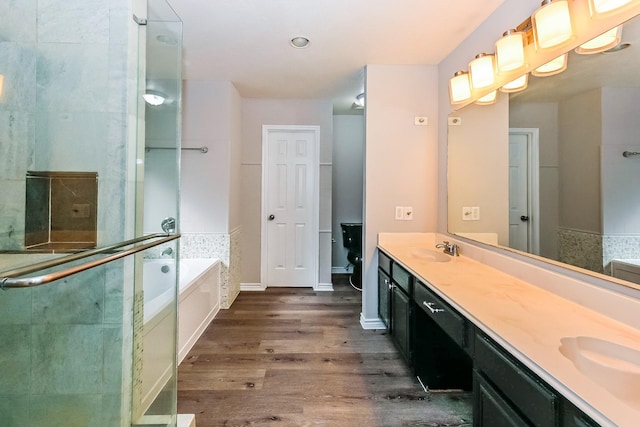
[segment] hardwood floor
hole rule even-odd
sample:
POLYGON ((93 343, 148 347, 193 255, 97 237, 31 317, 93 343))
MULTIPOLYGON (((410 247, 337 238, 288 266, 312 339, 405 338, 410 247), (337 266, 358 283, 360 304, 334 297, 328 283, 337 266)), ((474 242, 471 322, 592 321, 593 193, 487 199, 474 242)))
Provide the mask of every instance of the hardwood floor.
POLYGON ((384 331, 363 330, 360 325, 361 295, 344 280, 344 275, 334 281, 334 292, 316 292, 302 288, 270 288, 264 292, 242 292, 229 310, 222 310, 180 366, 178 376, 178 413, 196 413, 197 427, 230 426, 335 426, 341 427, 448 426, 471 426, 471 402, 469 393, 445 392, 424 393, 384 331))

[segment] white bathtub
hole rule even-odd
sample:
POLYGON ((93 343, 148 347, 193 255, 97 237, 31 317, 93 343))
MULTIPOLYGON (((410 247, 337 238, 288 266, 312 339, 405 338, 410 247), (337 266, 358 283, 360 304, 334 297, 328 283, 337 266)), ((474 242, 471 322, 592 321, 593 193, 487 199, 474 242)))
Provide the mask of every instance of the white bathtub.
MULTIPOLYGON (((142 402, 143 412, 148 408, 171 377, 173 358, 173 340, 166 338, 174 335, 173 322, 174 312, 172 308, 175 296, 174 280, 175 274, 175 261, 171 259, 152 259, 144 261, 143 270, 144 302, 144 318, 142 372, 142 402)), ((179 261, 178 322, 178 363, 180 363, 219 311, 220 303, 220 262, 216 259, 189 259, 179 261)))

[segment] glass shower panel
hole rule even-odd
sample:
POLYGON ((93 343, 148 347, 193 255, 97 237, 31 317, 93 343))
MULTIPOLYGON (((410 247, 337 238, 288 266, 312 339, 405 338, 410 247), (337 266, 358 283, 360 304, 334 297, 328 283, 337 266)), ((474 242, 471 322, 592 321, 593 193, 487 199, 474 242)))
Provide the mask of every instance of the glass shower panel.
MULTIPOLYGON (((42 260, 62 257, 79 248, 61 244, 50 236, 101 247, 135 237, 135 139, 128 130, 136 127, 135 106, 138 45, 131 0, 74 0, 38 2, 30 0, 17 2, 0 1, 0 9, 7 13, 0 26, 0 71, 3 83, 0 107, 0 276, 16 267, 32 265, 42 260), (57 179, 89 175, 97 186, 78 198, 78 185, 57 179), (42 181, 28 190, 27 179, 55 177, 56 183, 42 181), (37 236, 27 237, 26 222, 37 228, 37 236), (70 203, 57 204, 62 197, 70 203), (30 237, 38 238, 35 246, 30 237)), ((130 425, 133 339, 132 332, 134 257, 128 257, 38 287, 0 291, 0 423, 4 427, 22 426, 115 427, 130 425)))
MULTIPOLYGON (((148 17, 146 25, 140 29, 146 34, 141 39, 145 44, 140 49, 144 52, 145 76, 140 88, 145 97, 144 118, 144 152, 142 156, 144 183, 143 189, 142 230, 144 234, 163 233, 162 224, 174 219, 175 224, 179 224, 179 185, 181 102, 181 71, 182 23, 165 0, 153 0, 148 2, 148 17)), ((177 321, 178 287, 177 283, 179 248, 177 240, 149 250, 142 261, 140 280, 136 282, 136 307, 140 307, 134 320, 134 356, 133 425, 176 425, 177 397, 177 321)))

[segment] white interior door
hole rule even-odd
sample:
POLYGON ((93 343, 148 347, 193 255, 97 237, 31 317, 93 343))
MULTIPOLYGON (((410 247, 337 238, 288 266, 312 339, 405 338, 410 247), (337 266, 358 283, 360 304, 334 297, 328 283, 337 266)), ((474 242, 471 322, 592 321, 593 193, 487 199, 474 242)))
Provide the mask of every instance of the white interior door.
POLYGON ((309 126, 302 127, 288 126, 263 126, 263 184, 262 283, 267 286, 316 286, 318 278, 319 230, 319 215, 318 211, 319 195, 318 177, 319 173, 319 127, 309 126))
POLYGON ((538 218, 539 214, 538 185, 538 129, 510 129, 509 134, 509 247, 519 250, 538 254, 539 248, 538 218))

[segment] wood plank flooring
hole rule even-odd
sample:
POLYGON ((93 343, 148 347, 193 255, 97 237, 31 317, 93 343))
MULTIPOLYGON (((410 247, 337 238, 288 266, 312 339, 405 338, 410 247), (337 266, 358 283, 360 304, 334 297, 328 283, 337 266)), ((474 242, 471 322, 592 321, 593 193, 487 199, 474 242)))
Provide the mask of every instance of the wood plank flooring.
POLYGON ((346 276, 336 276, 333 292, 317 292, 302 288, 270 288, 264 292, 242 292, 230 309, 221 311, 179 367, 178 378, 178 413, 195 413, 197 427, 239 426, 326 426, 349 427, 442 426, 471 426, 471 399, 468 393, 444 392, 425 393, 411 373, 385 332, 365 330, 360 327, 361 295, 344 280, 346 276))

